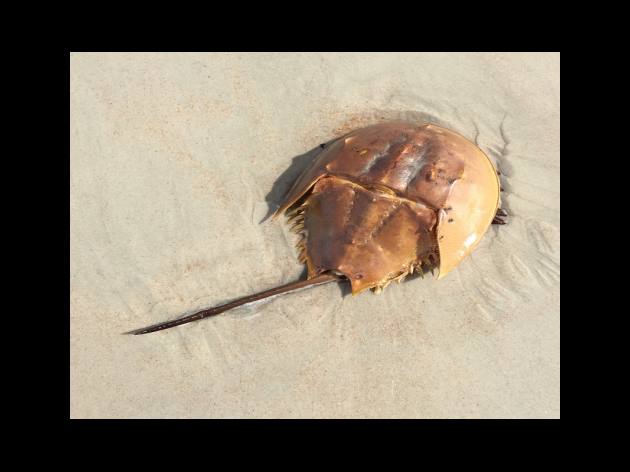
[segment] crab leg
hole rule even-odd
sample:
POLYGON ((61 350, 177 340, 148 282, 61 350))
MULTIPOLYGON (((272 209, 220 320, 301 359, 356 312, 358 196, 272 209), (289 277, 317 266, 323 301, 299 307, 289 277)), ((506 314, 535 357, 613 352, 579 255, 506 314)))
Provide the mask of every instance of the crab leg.
POLYGON ((261 292, 243 297, 222 305, 202 310, 196 313, 173 320, 160 323, 143 328, 123 333, 136 335, 145 334, 177 326, 220 314, 237 307, 277 295, 288 293, 307 288, 335 281, 339 281, 343 277, 330 273, 325 273, 309 279, 293 282, 261 292))

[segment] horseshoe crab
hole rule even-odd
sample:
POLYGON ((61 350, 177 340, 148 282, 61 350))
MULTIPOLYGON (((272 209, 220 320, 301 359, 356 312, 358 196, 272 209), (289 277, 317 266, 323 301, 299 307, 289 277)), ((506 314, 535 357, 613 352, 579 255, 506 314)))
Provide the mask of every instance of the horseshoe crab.
POLYGON ((401 281, 411 273, 437 269, 439 279, 449 273, 476 247, 491 224, 505 224, 500 217, 507 215, 500 208, 500 185, 497 171, 487 156, 474 144, 455 132, 433 124, 418 124, 403 122, 392 122, 373 125, 350 132, 325 147, 309 168, 299 177, 274 215, 274 219, 283 214, 287 215, 294 231, 302 236, 298 244, 300 262, 307 264, 308 279, 287 284, 187 316, 126 333, 142 334, 165 329, 218 314, 239 306, 276 295, 335 281, 349 280, 353 295, 369 289, 379 292, 393 281, 401 281))

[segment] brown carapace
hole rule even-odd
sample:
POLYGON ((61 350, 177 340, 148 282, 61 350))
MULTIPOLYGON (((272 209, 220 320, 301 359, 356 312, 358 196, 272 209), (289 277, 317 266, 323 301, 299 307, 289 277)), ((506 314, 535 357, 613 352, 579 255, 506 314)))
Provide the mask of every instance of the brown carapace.
POLYGON ((309 168, 298 179, 273 217, 287 213, 293 230, 301 236, 298 245, 300 261, 306 264, 309 273, 306 280, 291 283, 187 316, 133 331, 129 334, 143 334, 168 328, 218 314, 239 306, 269 297, 329 282, 349 280, 353 295, 370 288, 377 293, 393 281, 401 281, 410 273, 437 269, 441 279, 476 247, 491 223, 502 224, 505 213, 500 208, 500 185, 497 173, 491 161, 477 146, 453 131, 431 124, 418 124, 403 122, 389 122, 358 129, 338 139, 325 148, 309 168))

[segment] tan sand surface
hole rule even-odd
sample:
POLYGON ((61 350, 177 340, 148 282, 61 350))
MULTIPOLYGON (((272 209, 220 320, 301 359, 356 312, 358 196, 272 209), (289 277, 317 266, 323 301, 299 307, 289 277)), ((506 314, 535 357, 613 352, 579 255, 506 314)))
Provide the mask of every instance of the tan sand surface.
POLYGON ((556 53, 415 54, 411 53, 171 53, 165 54, 77 53, 71 54, 71 418, 556 418, 560 416, 559 279, 560 56, 556 53), (344 296, 338 285, 321 286, 196 323, 144 336, 122 336, 123 332, 296 279, 304 272, 296 258, 295 239, 283 221, 263 220, 314 154, 308 151, 354 127, 395 118, 434 121, 475 139, 484 151, 496 159, 503 173, 503 205, 511 215, 508 226, 492 227, 475 253, 444 279, 415 279, 389 286, 381 295, 344 296))

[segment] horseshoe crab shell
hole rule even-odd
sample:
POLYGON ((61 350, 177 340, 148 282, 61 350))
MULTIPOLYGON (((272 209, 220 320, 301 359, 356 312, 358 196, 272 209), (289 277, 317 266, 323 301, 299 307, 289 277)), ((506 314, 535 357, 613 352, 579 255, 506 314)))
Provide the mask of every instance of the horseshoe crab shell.
POLYGON ((307 263, 309 279, 331 270, 343 274, 350 280, 353 294, 369 288, 381 289, 393 280, 400 280, 422 266, 437 267, 441 279, 457 266, 477 245, 493 220, 500 203, 500 185, 496 170, 487 156, 474 144, 455 132, 432 124, 419 125, 405 122, 394 122, 375 125, 353 131, 330 144, 297 180, 273 217, 287 212, 294 221, 294 226, 303 236, 299 244, 301 260, 307 263))

